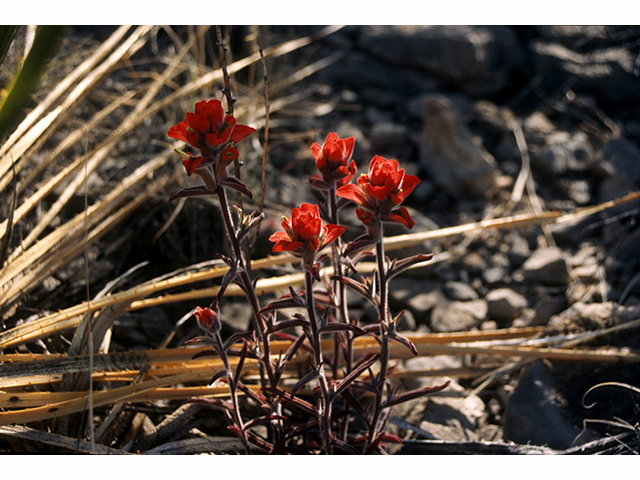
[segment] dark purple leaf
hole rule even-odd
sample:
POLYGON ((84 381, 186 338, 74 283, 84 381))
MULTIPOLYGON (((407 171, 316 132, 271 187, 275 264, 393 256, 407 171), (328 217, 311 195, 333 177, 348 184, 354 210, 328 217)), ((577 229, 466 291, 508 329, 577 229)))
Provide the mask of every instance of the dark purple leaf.
POLYGON ((422 397, 442 390, 446 388, 450 383, 450 381, 446 381, 446 382, 440 385, 431 387, 426 387, 422 389, 411 391, 401 395, 394 397, 383 405, 382 408, 386 408, 403 403, 407 401, 422 397))
POLYGON ((396 332, 394 332, 389 335, 391 339, 396 341, 406 346, 413 354, 417 356, 418 352, 413 342, 406 337, 396 332))
POLYGON ((291 391, 291 395, 295 397, 295 395, 299 389, 319 376, 319 372, 317 369, 307 374, 294 385, 291 391))
POLYGON ((205 186, 197 186, 193 187, 188 187, 181 190, 173 194, 169 198, 169 203, 179 198, 199 196, 210 195, 214 195, 215 193, 211 191, 205 186))
POLYGON ((248 430, 257 426, 268 423, 274 420, 280 420, 285 422, 289 419, 286 417, 274 414, 266 415, 255 418, 247 422, 244 426, 245 430, 248 430))
POLYGON ((433 258, 433 254, 418 254, 396 262, 395 265, 392 265, 387 272, 387 278, 390 279, 414 265, 431 260, 433 258))
POLYGON ((319 333, 326 333, 342 331, 350 331, 355 333, 358 335, 364 335, 368 332, 357 326, 352 324, 336 323, 329 323, 319 329, 319 333))
POLYGON ((191 398, 185 403, 194 403, 203 404, 217 409, 224 410, 232 412, 233 410, 232 406, 223 401, 219 399, 194 398, 191 398))
POLYGON ((356 380, 361 374, 378 360, 379 356, 378 354, 369 356, 371 357, 358 365, 354 370, 341 380, 334 384, 334 396, 338 396, 356 380))
POLYGON ((276 387, 265 387, 264 390, 274 394, 278 396, 292 405, 297 407, 315 416, 319 415, 318 414, 316 408, 310 403, 281 390, 276 387))
POLYGON ((266 408, 269 408, 269 403, 267 399, 263 395, 256 392, 241 382, 237 381, 237 386, 247 397, 251 398, 259 405, 266 408))
POLYGON ((294 328, 299 326, 302 327, 308 326, 309 322, 305 319, 295 318, 296 319, 284 320, 280 321, 274 324, 268 329, 267 333, 271 334, 288 328, 294 328))
POLYGON ((218 354, 217 350, 213 348, 208 348, 210 349, 203 350, 196 353, 192 356, 192 359, 194 359, 207 356, 218 356, 218 354))
POLYGON ((235 333, 228 338, 225 342, 223 346, 223 350, 229 351, 232 346, 239 342, 243 340, 249 340, 255 333, 251 331, 249 332, 239 332, 235 333))
POLYGON ((292 344, 287 351, 284 357, 280 362, 280 366, 283 370, 288 365, 304 342, 306 338, 306 333, 298 337, 292 344))
POLYGON ((236 190, 245 195, 251 199, 253 197, 252 192, 248 189, 246 185, 234 177, 227 177, 227 178, 219 182, 221 186, 222 185, 236 190))
POLYGON ((228 378, 229 372, 227 369, 221 369, 213 376, 209 382, 209 386, 215 383, 218 379, 224 378, 228 378))
POLYGON ((358 455, 361 453, 360 452, 350 445, 343 441, 337 438, 334 433, 330 441, 330 444, 352 455, 358 455))
POLYGON ((365 234, 355 239, 348 245, 344 251, 343 255, 346 257, 353 257, 353 255, 365 249, 370 247, 376 243, 377 239, 372 237, 367 234, 365 234))

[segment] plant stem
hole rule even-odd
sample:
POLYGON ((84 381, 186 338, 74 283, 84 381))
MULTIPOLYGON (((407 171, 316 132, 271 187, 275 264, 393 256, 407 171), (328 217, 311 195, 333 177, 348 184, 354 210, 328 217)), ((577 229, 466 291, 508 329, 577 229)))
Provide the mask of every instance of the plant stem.
MULTIPOLYGON (((332 282, 332 288, 334 299, 337 293, 338 320, 343 323, 350 323, 346 293, 346 285, 342 282, 338 280, 332 282)), ((344 351, 345 365, 345 376, 349 375, 352 371, 353 365, 353 334, 346 330, 344 333, 346 339, 344 351)), ((329 211, 329 219, 331 223, 339 225, 339 215, 337 203, 336 188, 335 180, 327 196, 329 211)), ((340 278, 343 274, 342 265, 340 261, 342 248, 342 241, 339 237, 332 246, 332 258, 335 276, 340 278)), ((334 379, 339 379, 340 351, 340 343, 337 337, 340 334, 336 333, 334 339, 333 371, 334 379)), ((340 433, 340 439, 346 442, 350 418, 348 402, 345 406, 345 412, 344 419, 340 433)))
MULTIPOLYGON (((225 190, 222 186, 218 184, 216 190, 219 199, 226 232, 233 251, 233 259, 241 279, 244 289, 245 294, 251 306, 254 316, 254 324, 258 339, 262 346, 263 361, 259 363, 266 371, 269 383, 272 388, 276 388, 278 383, 271 358, 271 349, 269 341, 266 322, 263 316, 260 312, 260 305, 251 279, 248 271, 240 243, 235 230, 225 190)), ((280 438, 280 421, 274 420, 272 423, 275 443, 280 438)), ((281 403, 277 401, 271 405, 272 414, 281 415, 281 403)), ((264 377, 261 382, 264 384, 264 377)))
POLYGON ((314 368, 318 370, 318 375, 321 391, 321 410, 319 413, 321 425, 321 431, 324 450, 326 454, 332 454, 332 450, 330 442, 331 436, 331 400, 329 388, 326 376, 324 370, 324 365, 319 328, 319 324, 315 309, 315 303, 313 293, 313 285, 314 279, 313 275, 309 269, 305 267, 305 287, 307 306, 312 336, 311 341, 313 353, 314 368))
POLYGON ((386 273, 385 253, 384 249, 382 223, 378 221, 378 238, 376 242, 376 251, 377 269, 379 289, 379 300, 380 348, 380 369, 376 381, 376 393, 372 420, 370 426, 367 450, 373 446, 379 431, 380 420, 382 413, 382 404, 386 383, 389 358, 389 318, 388 295, 388 279, 386 273))
POLYGON ((227 377, 228 381, 233 411, 234 421, 240 433, 240 437, 247 454, 250 455, 251 451, 244 426, 244 424, 241 416, 237 393, 237 383, 235 376, 232 372, 227 355, 223 348, 223 341, 218 331, 215 335, 220 348, 219 350, 224 366, 228 373, 227 377))

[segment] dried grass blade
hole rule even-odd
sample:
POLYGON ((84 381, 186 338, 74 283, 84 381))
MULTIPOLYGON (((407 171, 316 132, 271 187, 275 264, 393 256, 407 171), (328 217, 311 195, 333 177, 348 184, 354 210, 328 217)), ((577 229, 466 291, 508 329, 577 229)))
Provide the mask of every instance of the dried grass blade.
POLYGON ((72 91, 63 102, 45 117, 34 125, 35 118, 44 112, 39 112, 30 119, 27 127, 21 129, 20 139, 16 141, 7 153, 5 145, 0 151, 0 155, 5 155, 0 160, 0 175, 4 175, 8 169, 10 162, 19 159, 22 155, 42 134, 50 129, 54 121, 60 121, 70 113, 73 106, 101 81, 125 55, 131 55, 142 46, 139 42, 140 38, 146 36, 153 27, 149 26, 143 26, 137 28, 120 47, 119 47, 98 67, 86 71, 78 85, 72 91))
POLYGON ((68 437, 61 435, 39 430, 37 430, 22 426, 15 425, 13 426, 4 426, 0 427, 0 436, 9 437, 13 437, 31 441, 41 444, 45 444, 66 449, 74 453, 93 453, 105 455, 129 455, 129 453, 122 450, 77 439, 68 437))

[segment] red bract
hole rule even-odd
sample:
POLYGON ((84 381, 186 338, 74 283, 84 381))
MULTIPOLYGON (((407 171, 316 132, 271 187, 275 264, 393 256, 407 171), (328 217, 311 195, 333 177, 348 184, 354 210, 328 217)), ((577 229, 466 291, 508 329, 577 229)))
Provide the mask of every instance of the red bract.
POLYGON ((198 321, 199 326, 204 330, 208 332, 215 333, 219 331, 221 327, 221 325, 218 317, 218 313, 207 307, 202 309, 199 305, 194 313, 198 321))
POLYGON ((315 175, 311 177, 311 183, 320 188, 328 189, 332 185, 340 186, 349 183, 356 171, 356 164, 351 158, 353 153, 355 142, 355 137, 340 139, 336 133, 332 132, 328 134, 326 139, 322 146, 314 142, 311 147, 312 154, 316 160, 316 166, 323 176, 315 175))
POLYGON ((199 101, 195 106, 195 112, 186 114, 185 120, 172 127, 167 133, 169 137, 184 141, 201 152, 198 156, 176 150, 182 159, 183 164, 189 176, 196 173, 204 180, 204 186, 185 188, 170 197, 170 201, 177 198, 189 196, 209 195, 214 194, 220 185, 232 188, 250 197, 251 193, 245 185, 237 179, 229 176, 227 169, 230 164, 239 157, 239 153, 235 145, 256 131, 250 126, 236 124, 236 120, 233 116, 225 114, 220 100, 199 101))
POLYGON ((416 176, 405 174, 404 169, 400 169, 398 161, 378 156, 374 156, 370 163, 368 174, 362 174, 358 177, 357 184, 348 184, 339 188, 336 193, 339 196, 355 202, 358 206, 356 213, 364 224, 368 224, 376 218, 383 221, 400 223, 411 229, 415 224, 405 207, 394 208, 403 202, 405 198, 415 187, 420 181, 416 176))
POLYGON ((209 101, 202 101, 195 104, 195 113, 187 113, 184 121, 179 123, 170 129, 167 133, 169 137, 184 141, 202 152, 204 156, 213 152, 221 150, 230 143, 237 144, 255 132, 254 128, 244 125, 237 125, 235 117, 225 114, 220 100, 213 99, 209 101))
POLYGON ((281 224, 284 231, 275 233, 268 239, 274 243, 273 252, 289 251, 295 256, 302 258, 306 265, 313 264, 316 252, 337 239, 345 231, 346 227, 330 224, 325 225, 320 217, 317 205, 305 203, 298 208, 293 208, 291 220, 285 216, 281 224))

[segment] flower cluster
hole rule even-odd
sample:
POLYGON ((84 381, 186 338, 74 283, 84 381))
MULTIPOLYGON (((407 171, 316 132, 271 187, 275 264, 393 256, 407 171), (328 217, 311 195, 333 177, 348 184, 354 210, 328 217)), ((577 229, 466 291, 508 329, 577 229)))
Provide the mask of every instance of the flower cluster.
POLYGON ((231 187, 251 197, 248 188, 226 171, 240 153, 234 146, 255 132, 253 127, 238 124, 233 116, 225 113, 219 100, 197 102, 194 111, 167 132, 169 137, 185 142, 198 151, 198 156, 178 151, 188 175, 197 174, 205 181, 203 186, 185 188, 170 198, 199 195, 217 195, 221 208, 223 223, 230 245, 230 258, 220 255, 229 267, 222 280, 218 296, 207 308, 195 308, 194 315, 206 336, 197 340, 212 347, 198 352, 195 356, 218 355, 223 365, 210 380, 227 379, 230 402, 214 399, 198 399, 224 412, 230 422, 229 429, 238 434, 247 453, 255 446, 270 453, 299 453, 305 448, 332 453, 338 450, 349 453, 384 453, 385 442, 402 440, 385 432, 394 406, 445 388, 446 384, 401 394, 388 383, 388 374, 394 369, 390 362, 390 342, 400 342, 417 355, 415 346, 397 331, 396 324, 401 314, 393 318, 389 306, 389 281, 400 272, 432 257, 419 254, 399 261, 389 262, 385 255, 382 223, 393 222, 412 228, 415 223, 403 203, 419 182, 418 177, 405 173, 396 160, 374 155, 367 172, 359 175, 353 184, 357 169, 353 156, 355 141, 353 137, 341 138, 334 132, 329 133, 322 145, 314 142, 310 148, 318 173, 310 178, 310 184, 320 190, 325 202, 322 207, 304 202, 281 221, 282 230, 270 235, 273 253, 288 252, 301 260, 305 272, 303 289, 297 292, 290 286, 289 294, 262 307, 246 256, 248 233, 263 217, 243 214, 237 222, 231 214, 224 187, 231 187), (255 332, 238 332, 223 341, 219 310, 225 289, 232 282, 237 283, 245 294, 253 312, 255 332), (347 286, 366 298, 378 309, 378 325, 361 327, 358 318, 349 316, 346 291, 347 286), (351 201, 356 205, 356 213, 368 232, 349 242, 340 239, 348 228, 340 225, 339 211, 351 201), (281 388, 289 363, 303 350, 309 370, 288 392, 281 388), (260 394, 245 384, 242 370, 247 357, 260 361, 260 394), (371 254, 376 257, 376 268, 371 277, 359 282, 346 273, 346 267, 356 272, 359 260, 371 254), (363 335, 373 335, 379 346, 378 353, 355 355, 355 339, 363 335), (269 414, 245 421, 239 400, 240 392, 269 414), (275 336, 292 340, 286 352, 274 353, 271 342, 275 336), (318 398, 310 401, 296 392, 312 382, 318 398), (276 311, 290 308, 306 307, 288 319, 279 319, 276 311), (289 403, 306 416, 287 417, 285 403, 289 403), (332 275, 320 275, 320 267, 328 259, 332 260, 332 275), (252 428, 264 425, 271 429, 269 436, 257 435, 252 428), (333 337, 333 349, 328 357, 323 337, 333 337), (359 402, 363 389, 373 394, 366 404, 359 402), (358 423, 352 421, 353 412, 360 412, 358 423), (358 253, 372 246, 376 248, 362 256, 358 253), (320 252, 328 245, 332 247, 326 255, 320 252), (293 327, 303 333, 288 333, 293 327), (230 356, 239 357, 237 362, 230 362, 230 356))
POLYGON ((281 225, 284 231, 276 232, 268 239, 276 244, 272 247, 274 252, 288 251, 295 256, 302 258, 306 266, 314 263, 316 253, 325 246, 333 242, 345 231, 346 227, 330 224, 325 224, 320 217, 318 206, 304 203, 299 208, 293 208, 291 219, 284 217, 281 225))
POLYGON ((356 166, 355 161, 351 160, 355 143, 355 137, 340 139, 336 133, 330 132, 322 146, 315 142, 311 145, 311 152, 316 161, 316 167, 322 175, 313 175, 310 179, 312 185, 323 190, 328 190, 332 185, 341 186, 349 183, 356 172, 356 166))
POLYGON ((358 205, 356 212, 360 220, 366 225, 375 220, 400 223, 411 229, 415 224, 405 207, 399 207, 407 195, 411 193, 420 180, 415 176, 406 174, 404 169, 399 168, 399 163, 393 159, 389 159, 379 156, 374 156, 370 163, 368 174, 361 174, 357 180, 357 185, 351 184, 344 185, 337 190, 336 195, 352 201, 358 205))
POLYGON ((208 307, 204 308, 197 306, 194 315, 197 319, 199 325, 201 329, 208 333, 214 334, 220 331, 221 325, 218 313, 208 307))
POLYGON ((194 156, 190 153, 177 151, 189 176, 195 173, 199 174, 204 181, 207 188, 185 189, 172 197, 210 194, 221 183, 251 196, 246 187, 237 180, 229 176, 227 169, 230 164, 239 157, 239 152, 234 146, 255 132, 254 128, 246 125, 238 124, 234 116, 226 114, 219 99, 197 102, 194 113, 187 112, 184 120, 171 128, 167 133, 169 137, 183 141, 200 151, 200 156, 194 156))

